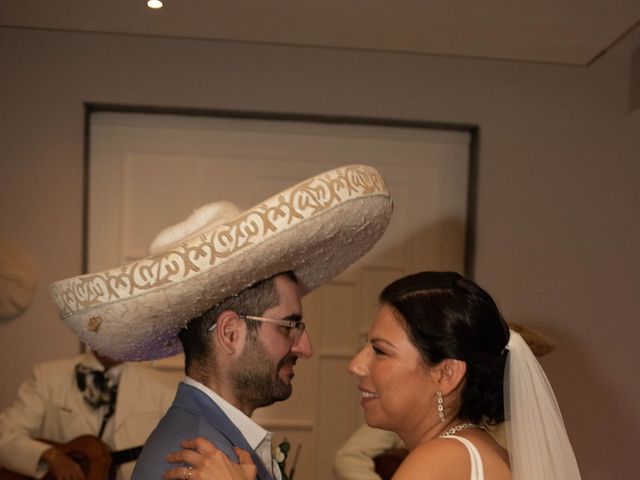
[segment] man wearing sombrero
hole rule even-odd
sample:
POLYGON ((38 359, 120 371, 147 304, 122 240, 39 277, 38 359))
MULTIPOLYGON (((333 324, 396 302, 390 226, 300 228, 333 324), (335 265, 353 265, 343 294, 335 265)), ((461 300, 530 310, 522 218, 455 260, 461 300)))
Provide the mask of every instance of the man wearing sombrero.
MULTIPOLYGON (((311 341, 303 323, 301 297, 328 281, 363 255, 376 243, 389 223, 392 208, 389 194, 377 170, 356 164, 323 173, 286 190, 244 212, 226 202, 207 205, 196 211, 185 221, 162 232, 152 243, 150 256, 119 268, 56 282, 50 291, 63 319, 82 340, 100 353, 125 360, 143 360, 163 357, 184 349, 187 376, 179 387, 174 403, 147 441, 132 478, 140 480, 159 479, 169 467, 165 455, 179 449, 181 440, 203 436, 235 460, 234 447, 240 447, 250 452, 261 480, 282 478, 271 458, 271 435, 250 419, 253 410, 290 397, 296 360, 312 356, 311 341)), ((191 470, 185 467, 185 478, 191 478, 191 470)))

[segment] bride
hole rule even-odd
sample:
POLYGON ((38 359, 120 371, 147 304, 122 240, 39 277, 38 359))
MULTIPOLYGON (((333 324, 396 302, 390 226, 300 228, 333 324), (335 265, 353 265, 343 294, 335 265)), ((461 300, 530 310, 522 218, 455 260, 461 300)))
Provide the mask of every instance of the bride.
MULTIPOLYGON (((542 369, 520 335, 510 330, 491 297, 480 287, 454 272, 423 272, 404 277, 388 285, 380 295, 379 312, 369 332, 367 343, 350 363, 349 372, 358 377, 362 408, 368 425, 395 432, 409 448, 409 454, 395 473, 393 480, 580 480, 580 473, 551 388, 542 369), (502 422, 506 425, 508 452, 495 441, 486 430, 502 422)), ((257 471, 246 451, 237 450, 239 464, 232 462, 203 437, 183 442, 183 450, 169 455, 168 460, 183 464, 166 472, 164 479, 213 480, 255 480, 257 471)))

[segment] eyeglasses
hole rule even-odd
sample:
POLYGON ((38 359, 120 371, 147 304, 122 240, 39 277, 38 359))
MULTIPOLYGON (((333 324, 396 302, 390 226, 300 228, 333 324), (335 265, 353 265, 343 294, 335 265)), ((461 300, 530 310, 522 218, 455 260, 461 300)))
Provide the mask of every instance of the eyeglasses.
MULTIPOLYGON (((287 328, 289 329, 289 335, 296 343, 300 338, 306 329, 306 325, 301 321, 274 319, 264 317, 254 316, 242 314, 238 314, 239 317, 245 320, 251 320, 260 322, 269 323, 287 328)), ((217 322, 207 330, 212 331, 217 327, 217 322)))

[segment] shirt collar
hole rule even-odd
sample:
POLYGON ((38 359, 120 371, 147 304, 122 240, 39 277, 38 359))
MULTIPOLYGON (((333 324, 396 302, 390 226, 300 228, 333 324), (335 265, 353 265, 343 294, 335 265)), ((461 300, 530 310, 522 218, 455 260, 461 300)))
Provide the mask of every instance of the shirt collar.
POLYGON ((80 361, 81 364, 96 370, 104 371, 104 366, 101 364, 92 351, 88 350, 81 355, 80 361))
MULTIPOLYGON (((105 368, 95 355, 91 350, 86 350, 82 355, 80 359, 81 364, 99 371, 105 371, 105 368)), ((114 382, 114 383, 118 383, 124 366, 124 362, 113 366, 104 374, 114 382)))
POLYGON ((219 395, 208 387, 188 376, 186 376, 183 382, 203 392, 215 402, 223 411, 231 421, 238 428, 249 444, 254 451, 260 444, 270 433, 251 419, 240 410, 225 400, 219 395))

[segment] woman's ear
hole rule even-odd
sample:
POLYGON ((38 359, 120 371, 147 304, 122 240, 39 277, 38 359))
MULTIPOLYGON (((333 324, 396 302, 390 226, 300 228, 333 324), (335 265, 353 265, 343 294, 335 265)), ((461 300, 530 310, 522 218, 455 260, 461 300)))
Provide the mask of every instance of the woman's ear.
POLYGON ((232 355, 239 349, 243 331, 244 322, 241 320, 236 312, 227 309, 218 315, 215 328, 212 332, 218 343, 227 354, 232 355))
POLYGON ((466 374, 466 362, 454 359, 445 359, 434 367, 432 369, 435 378, 434 378, 439 387, 439 389, 445 396, 458 388, 462 382, 466 374))

